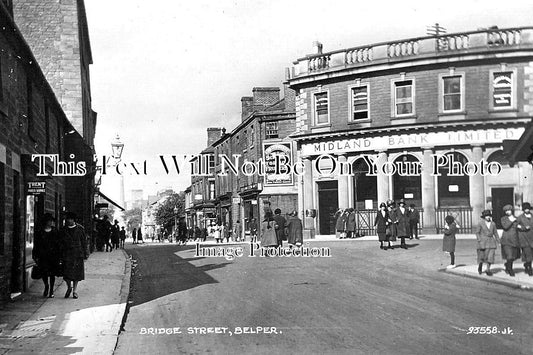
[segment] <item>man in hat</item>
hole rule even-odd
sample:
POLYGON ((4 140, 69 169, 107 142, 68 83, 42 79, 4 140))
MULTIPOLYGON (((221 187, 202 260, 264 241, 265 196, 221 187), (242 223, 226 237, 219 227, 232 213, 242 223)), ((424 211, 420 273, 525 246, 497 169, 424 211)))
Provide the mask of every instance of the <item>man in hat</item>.
POLYGON ((487 268, 486 273, 488 277, 493 275, 490 269, 492 263, 494 263, 495 251, 500 241, 496 226, 496 225, 492 220, 492 215, 490 210, 484 210, 481 216, 481 220, 476 230, 477 248, 478 274, 482 274, 483 262, 487 263, 487 268))
POLYGON ((532 264, 533 256, 533 216, 531 212, 531 207, 530 203, 526 202, 522 205, 523 214, 517 217, 517 227, 518 233, 519 243, 522 253, 522 260, 524 263, 525 272, 530 276, 533 276, 532 264))
POLYGON ((419 239, 418 234, 418 225, 420 220, 419 211, 415 208, 415 204, 411 203, 409 207, 409 216, 410 236, 409 234, 410 239, 414 239, 412 238, 415 237, 415 239, 419 239))
POLYGON ((390 234, 388 239, 389 243, 389 247, 390 249, 394 249, 394 242, 396 242, 397 231, 396 214, 396 210, 397 210, 395 202, 392 200, 387 200, 387 206, 390 222, 390 234))
POLYGON ((512 205, 504 205, 503 210, 505 215, 501 219, 501 223, 503 230, 501 241, 501 245, 502 259, 505 260, 505 272, 511 276, 515 276, 513 268, 513 263, 519 256, 519 242, 517 230, 517 219, 514 215, 514 210, 512 205))
POLYGON ((401 198, 398 204, 400 206, 396 210, 395 216, 396 230, 396 236, 400 238, 401 242, 401 248, 408 249, 405 242, 405 238, 409 236, 410 232, 409 217, 408 212, 405 206, 405 201, 401 198))
POLYGON ((63 273, 63 278, 67 284, 67 291, 64 298, 68 298, 72 292, 73 298, 78 298, 77 290, 78 282, 84 279, 84 260, 88 258, 86 236, 83 227, 75 222, 76 214, 72 212, 67 212, 65 216, 65 226, 61 232, 62 256, 63 264, 64 268, 63 273))
POLYGON ((275 231, 278 242, 278 246, 282 246, 283 242, 286 238, 286 230, 287 222, 284 216, 281 215, 281 209, 277 208, 275 209, 274 222, 275 220, 277 226, 275 231))

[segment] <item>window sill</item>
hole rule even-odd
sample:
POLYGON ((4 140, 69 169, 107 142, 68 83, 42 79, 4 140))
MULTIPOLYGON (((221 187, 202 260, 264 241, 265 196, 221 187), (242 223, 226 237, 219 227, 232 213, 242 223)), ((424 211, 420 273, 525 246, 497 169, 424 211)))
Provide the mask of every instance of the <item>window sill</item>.
POLYGON ((371 119, 369 118, 365 118, 367 119, 352 120, 348 122, 348 125, 356 125, 366 123, 370 123, 371 121, 371 119))
POLYGON ((503 113, 501 114, 510 113, 517 113, 520 111, 516 108, 512 108, 498 109, 490 108, 488 112, 490 114, 498 114, 503 113))
POLYGON ((466 120, 467 115, 465 111, 460 111, 456 112, 440 112, 438 115, 438 121, 455 121, 466 120))

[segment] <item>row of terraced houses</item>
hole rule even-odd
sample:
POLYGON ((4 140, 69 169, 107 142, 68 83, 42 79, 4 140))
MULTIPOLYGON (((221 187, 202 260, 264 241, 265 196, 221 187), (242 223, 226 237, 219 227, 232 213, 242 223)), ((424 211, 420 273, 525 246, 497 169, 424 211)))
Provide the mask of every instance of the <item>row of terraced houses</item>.
MULTIPOLYGON (((92 57, 84 4, 82 0, 43 1, 38 0, 1 0, 0 5, 0 191, 0 296, 0 303, 25 291, 29 281, 29 272, 34 262, 31 257, 34 231, 38 228, 44 213, 51 213, 59 222, 67 210, 75 212, 88 232, 92 231, 94 184, 94 150, 93 143, 96 125, 96 113, 92 110, 89 71, 92 57), (79 177, 49 176, 38 176, 38 167, 36 161, 32 161, 32 154, 56 154, 61 161, 85 161, 88 175, 79 177)), ((46 168, 50 171, 52 167, 49 161, 46 168)))
POLYGON ((286 73, 283 99, 279 98, 277 88, 254 88, 252 97, 242 97, 242 122, 230 132, 217 128, 208 128, 208 145, 202 153, 210 157, 211 176, 193 177, 187 192, 187 218, 189 226, 205 226, 217 221, 232 225, 240 219, 246 234, 251 218, 261 219, 265 210, 279 208, 285 213, 295 210, 304 221, 305 237, 335 234, 335 212, 340 208, 352 207, 356 210, 358 231, 365 235, 375 234, 373 223, 379 203, 392 199, 414 203, 421 212, 421 229, 427 233, 441 232, 446 214, 455 215, 463 233, 469 233, 484 209, 492 210, 498 224, 503 205, 512 204, 519 210, 524 202, 533 202, 533 184, 531 123, 533 115, 533 27, 500 29, 492 27, 469 32, 412 38, 323 52, 321 43, 315 43, 315 53, 296 59, 286 73), (301 161, 305 167, 303 175, 286 178, 237 175, 218 176, 222 165, 218 155, 243 154, 241 163, 269 157, 272 152, 290 155, 293 161, 301 161), (497 162, 503 167, 497 176, 480 174, 453 176, 447 166, 440 167, 438 177, 432 171, 434 155, 462 165, 497 162), (421 163, 421 173, 409 176, 400 173, 371 175, 364 156, 369 156, 378 167, 400 163, 421 163), (328 155, 353 167, 350 174, 318 174, 318 168, 327 170, 332 160, 318 158, 322 155, 328 155))

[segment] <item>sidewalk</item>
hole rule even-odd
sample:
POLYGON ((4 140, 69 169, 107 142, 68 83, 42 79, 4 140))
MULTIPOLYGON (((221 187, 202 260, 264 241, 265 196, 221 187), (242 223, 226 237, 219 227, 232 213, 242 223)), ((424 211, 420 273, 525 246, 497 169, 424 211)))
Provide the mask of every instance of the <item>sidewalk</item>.
POLYGON ((482 280, 493 283, 505 285, 510 287, 533 291, 533 277, 525 274, 523 264, 519 259, 513 263, 513 270, 515 271, 516 275, 512 277, 505 273, 505 267, 502 263, 491 265, 491 271, 493 272, 493 276, 487 276, 485 272, 486 270, 486 264, 483 265, 483 271, 481 275, 477 272, 478 265, 458 265, 457 267, 448 269, 441 269, 448 273, 471 278, 482 280))
POLYGON ((80 282, 78 286, 79 299, 65 299, 66 283, 60 278, 56 279, 55 299, 42 298, 43 285, 40 280, 34 281, 29 290, 21 296, 13 301, 0 306, 0 354, 72 354, 76 353, 93 354, 111 354, 115 348, 121 324, 126 308, 131 272, 131 263, 126 253, 122 250, 110 252, 94 252, 85 263, 85 280, 80 282))

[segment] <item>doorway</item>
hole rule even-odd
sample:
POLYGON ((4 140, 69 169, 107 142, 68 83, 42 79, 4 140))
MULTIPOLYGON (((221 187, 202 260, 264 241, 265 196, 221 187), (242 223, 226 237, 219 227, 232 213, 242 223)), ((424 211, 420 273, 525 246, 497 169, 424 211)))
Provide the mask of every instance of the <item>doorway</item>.
POLYGON ((338 208, 338 181, 322 181, 317 183, 318 187, 318 206, 319 228, 319 233, 322 235, 328 235, 335 234, 335 213, 338 208))
POLYGON ((501 221, 501 217, 504 215, 503 211, 503 207, 508 204, 514 206, 514 188, 491 188, 492 200, 492 209, 493 219, 498 229, 502 229, 501 221))

